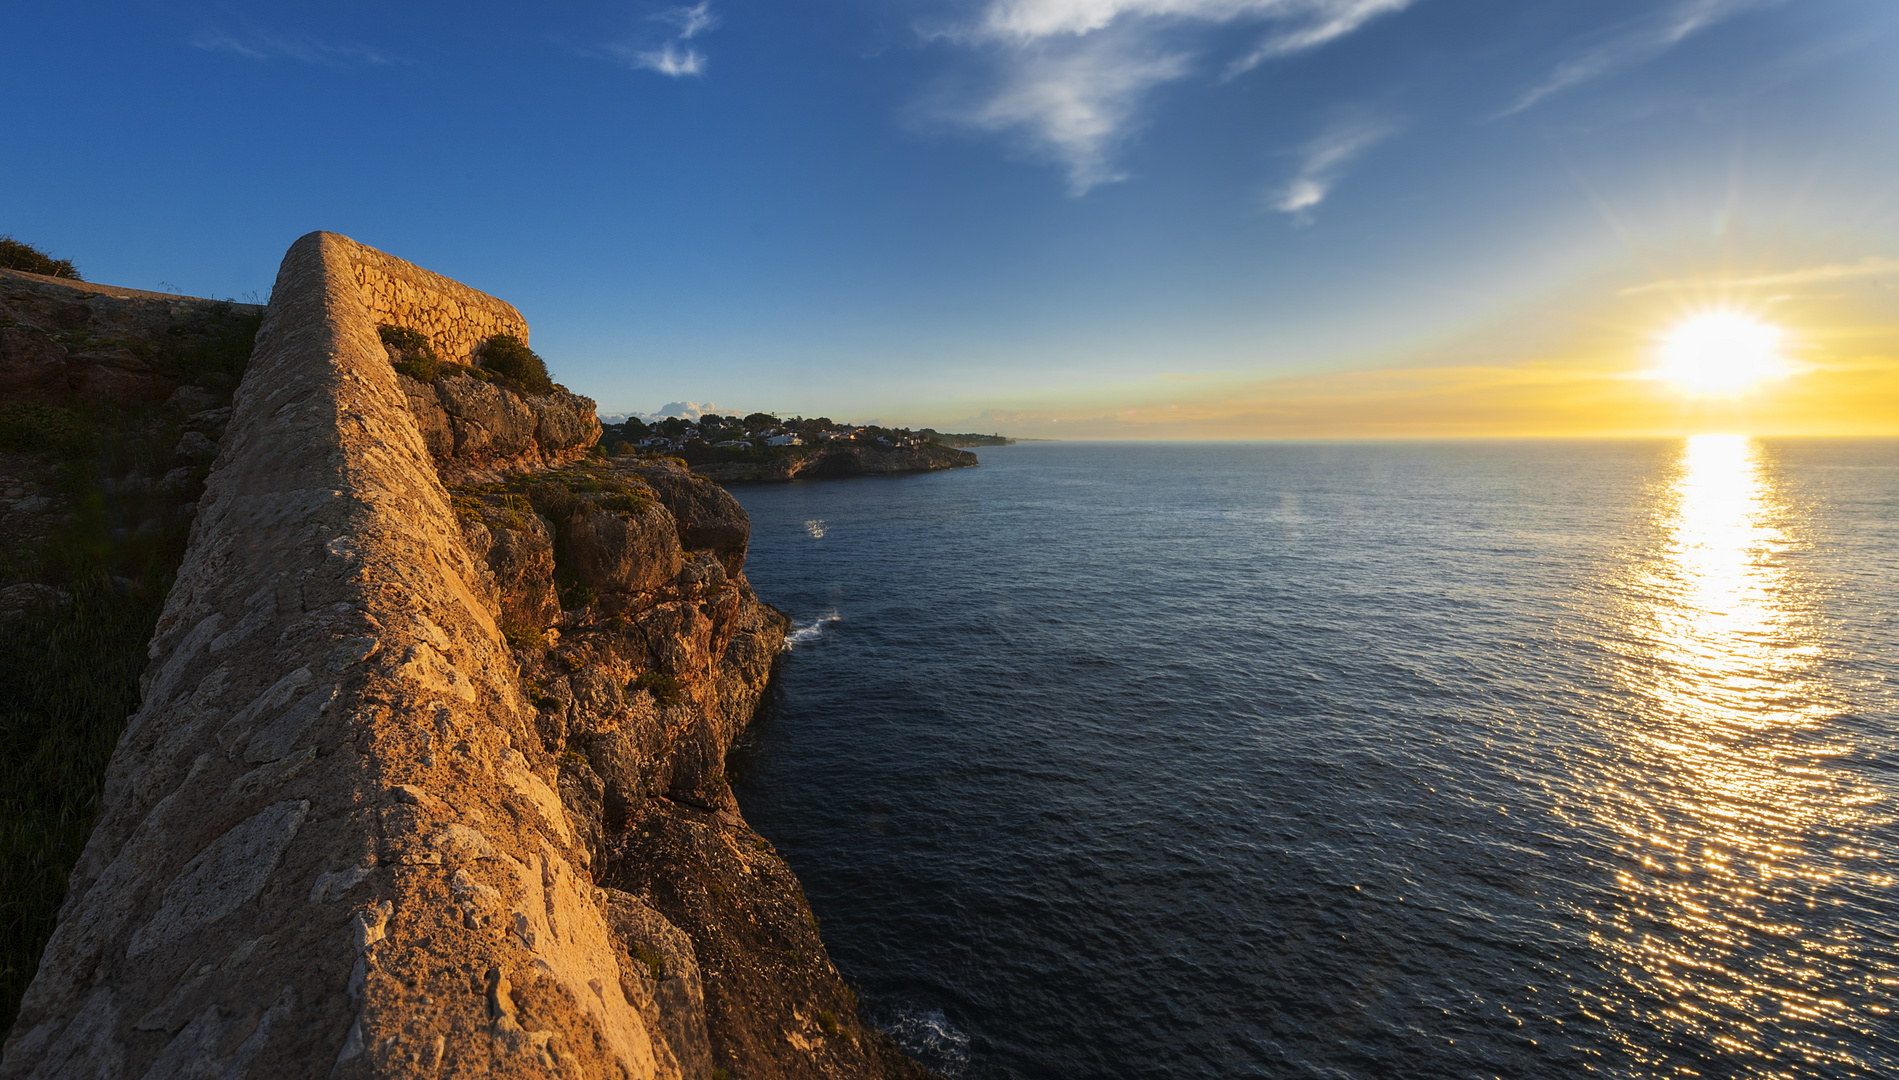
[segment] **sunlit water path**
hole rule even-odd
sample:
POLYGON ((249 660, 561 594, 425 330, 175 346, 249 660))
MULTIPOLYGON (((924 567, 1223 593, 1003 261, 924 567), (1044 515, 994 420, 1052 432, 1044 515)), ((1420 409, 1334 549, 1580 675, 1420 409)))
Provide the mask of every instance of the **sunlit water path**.
POLYGON ((1899 826, 1899 443, 1776 443, 1707 435, 1687 442, 1380 446, 1027 445, 983 452, 982 469, 932 476, 738 489, 755 521, 751 579, 800 623, 771 714, 740 759, 739 797, 803 878, 840 968, 862 987, 874 1015, 938 1067, 959 1077, 1300 1076, 1875 1076, 1899 1074, 1899 826))

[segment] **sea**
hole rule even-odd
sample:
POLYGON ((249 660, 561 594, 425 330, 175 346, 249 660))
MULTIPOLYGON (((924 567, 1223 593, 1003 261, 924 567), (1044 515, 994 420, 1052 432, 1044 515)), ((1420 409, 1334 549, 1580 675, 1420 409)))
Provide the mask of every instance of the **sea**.
POLYGON ((1030 443, 981 450, 977 469, 734 488, 753 521, 749 580, 796 624, 766 707, 731 759, 736 791, 749 821, 776 844, 805 886, 833 960, 878 1025, 948 1078, 1321 1077, 1899 1077, 1899 441, 1775 440, 1706 435, 1674 440, 1372 443, 1030 443))

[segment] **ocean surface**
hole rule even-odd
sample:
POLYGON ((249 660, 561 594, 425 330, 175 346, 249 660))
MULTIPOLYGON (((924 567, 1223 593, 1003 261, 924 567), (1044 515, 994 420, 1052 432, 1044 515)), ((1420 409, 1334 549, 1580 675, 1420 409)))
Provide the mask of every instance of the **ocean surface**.
POLYGON ((980 469, 734 489, 753 519, 750 581, 798 624, 767 710, 734 757, 735 785, 749 821, 777 844, 805 885, 834 959, 877 1023, 949 1077, 1899 1077, 1899 442, 1779 441, 1706 436, 1675 441, 1373 444, 1031 444, 980 450, 980 469))

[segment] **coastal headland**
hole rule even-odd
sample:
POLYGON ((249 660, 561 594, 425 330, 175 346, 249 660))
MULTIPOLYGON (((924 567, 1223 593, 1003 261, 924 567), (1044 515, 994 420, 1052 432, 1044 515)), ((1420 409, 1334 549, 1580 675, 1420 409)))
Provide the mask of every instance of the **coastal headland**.
MULTIPOLYGON (((157 552, 149 582, 80 573, 8 586, 13 627, 52 628, 96 591, 109 605, 145 595, 156 612, 132 714, 116 737, 89 833, 0 1060, 0 1077, 901 1077, 930 1075, 860 1017, 793 873, 742 817, 725 776, 725 754, 760 702, 789 621, 755 596, 743 573, 750 521, 720 486, 670 459, 602 453, 594 403, 551 382, 512 306, 333 233, 310 233, 288 250, 261 325, 248 309, 25 275, 5 292, 38 298, 0 330, 60 347, 38 358, 44 399, 7 405, 9 426, 104 423, 69 398, 75 367, 137 374, 137 464, 99 481, 114 517, 101 534, 127 545, 152 519, 183 541, 175 564, 157 552), (105 297, 211 344, 169 353, 130 329, 86 360, 105 297), (247 318, 256 343, 219 353, 223 323, 247 318)), ((19 469, 66 450, 12 433, 19 469)))
POLYGON ((1014 441, 1000 436, 945 435, 936 431, 836 423, 827 417, 786 419, 763 412, 742 417, 705 414, 693 420, 670 416, 649 424, 633 416, 602 428, 601 447, 615 456, 636 453, 673 455, 698 474, 722 483, 768 483, 804 479, 921 472, 978 465, 977 455, 955 447, 970 445, 1006 445, 1014 441))

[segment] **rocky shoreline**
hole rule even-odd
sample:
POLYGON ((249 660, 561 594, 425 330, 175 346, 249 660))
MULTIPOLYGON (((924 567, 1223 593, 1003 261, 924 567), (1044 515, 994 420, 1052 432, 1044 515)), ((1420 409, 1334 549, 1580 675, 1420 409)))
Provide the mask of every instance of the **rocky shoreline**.
POLYGON ((842 446, 814 448, 805 453, 758 461, 707 463, 691 467, 694 473, 722 484, 787 482, 792 480, 911 473, 978 466, 978 456, 968 451, 935 444, 926 444, 889 448, 872 445, 851 444, 842 446))

